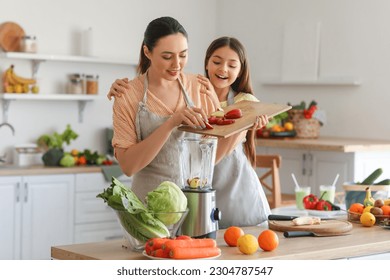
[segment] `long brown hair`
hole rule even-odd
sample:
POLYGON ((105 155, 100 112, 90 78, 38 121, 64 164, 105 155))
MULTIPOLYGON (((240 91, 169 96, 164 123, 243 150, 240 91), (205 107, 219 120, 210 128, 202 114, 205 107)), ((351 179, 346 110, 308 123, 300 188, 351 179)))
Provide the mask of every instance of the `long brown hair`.
MULTIPOLYGON (((205 74, 208 79, 209 75, 207 69, 207 65, 212 54, 219 48, 227 46, 231 49, 236 52, 239 58, 241 65, 241 69, 239 74, 237 78, 231 86, 231 87, 236 94, 241 92, 246 93, 253 94, 253 90, 250 77, 249 68, 249 63, 247 57, 246 51, 244 47, 238 39, 231 37, 224 36, 216 39, 211 43, 206 52, 205 60, 204 64, 205 74)), ((252 166, 254 167, 256 163, 255 131, 249 129, 246 135, 246 141, 244 145, 245 152, 252 166)))
POLYGON ((137 74, 143 74, 147 71, 150 66, 150 60, 146 56, 143 49, 144 44, 150 51, 154 51, 153 50, 157 43, 159 39, 166 36, 175 34, 180 33, 184 35, 188 40, 188 35, 186 31, 182 25, 175 19, 171 17, 162 17, 155 19, 149 23, 144 33, 144 38, 141 46, 139 62, 137 68, 137 74))

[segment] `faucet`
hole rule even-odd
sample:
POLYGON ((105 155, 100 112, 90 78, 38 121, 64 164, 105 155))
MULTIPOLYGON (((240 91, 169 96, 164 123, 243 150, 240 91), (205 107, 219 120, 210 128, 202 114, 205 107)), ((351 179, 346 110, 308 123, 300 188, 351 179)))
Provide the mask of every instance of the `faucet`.
POLYGON ((10 124, 6 122, 4 122, 0 124, 0 128, 3 126, 8 126, 11 130, 13 135, 15 135, 15 131, 14 127, 10 124))
POLYGON ((5 163, 6 161, 6 154, 2 155, 4 156, 0 156, 0 163, 5 163))

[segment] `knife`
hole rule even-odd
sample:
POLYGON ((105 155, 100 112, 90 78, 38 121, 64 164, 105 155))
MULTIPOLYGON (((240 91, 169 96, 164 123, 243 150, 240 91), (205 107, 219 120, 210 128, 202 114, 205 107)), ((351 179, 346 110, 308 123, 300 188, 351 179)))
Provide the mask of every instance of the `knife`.
MULTIPOLYGON (((300 217, 298 216, 281 215, 271 214, 268 216, 268 220, 285 221, 290 221, 294 219, 300 217)), ((336 218, 334 217, 321 217, 321 220, 336 220, 336 218)))
POLYGON ((333 234, 329 233, 324 234, 312 232, 310 231, 285 231, 284 233, 283 231, 283 236, 287 238, 298 237, 304 237, 309 236, 314 237, 312 236, 319 237, 325 237, 338 236, 349 235, 350 233, 351 232, 333 234))

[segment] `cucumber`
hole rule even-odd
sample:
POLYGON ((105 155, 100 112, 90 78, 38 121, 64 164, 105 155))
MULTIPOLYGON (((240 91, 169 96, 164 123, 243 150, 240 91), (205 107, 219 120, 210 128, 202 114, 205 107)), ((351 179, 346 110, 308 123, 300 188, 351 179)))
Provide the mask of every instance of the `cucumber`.
POLYGON ((385 179, 379 182, 374 184, 375 185, 390 185, 390 179, 385 179))
POLYGON ((377 169, 372 173, 364 180, 363 181, 361 184, 362 185, 370 185, 374 184, 375 180, 377 180, 379 177, 383 172, 384 171, 380 168, 377 169))

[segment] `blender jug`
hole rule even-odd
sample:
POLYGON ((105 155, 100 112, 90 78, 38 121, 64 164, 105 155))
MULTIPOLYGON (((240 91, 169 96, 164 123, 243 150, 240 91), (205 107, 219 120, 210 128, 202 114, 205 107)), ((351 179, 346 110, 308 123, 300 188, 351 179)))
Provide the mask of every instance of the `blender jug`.
POLYGON ((182 139, 180 143, 181 166, 183 191, 187 198, 189 211, 186 218, 181 227, 181 233, 196 238, 203 238, 205 237, 216 238, 216 232, 218 229, 218 221, 221 215, 220 211, 216 208, 215 191, 212 187, 212 183, 217 144, 217 138, 213 137, 205 138, 188 137, 182 139))

